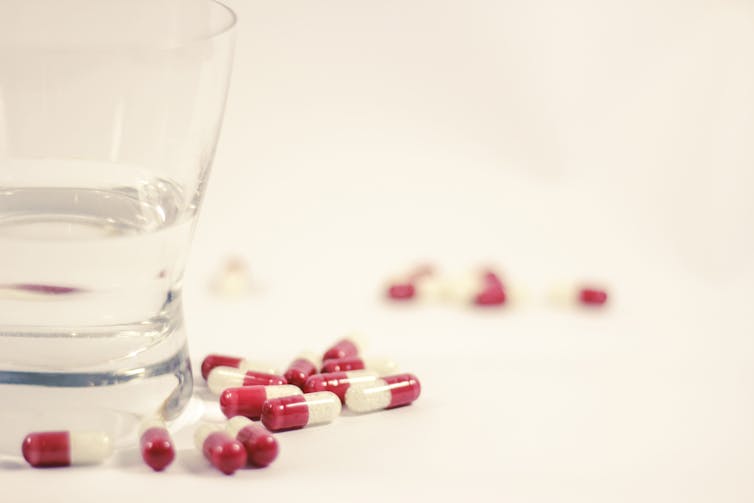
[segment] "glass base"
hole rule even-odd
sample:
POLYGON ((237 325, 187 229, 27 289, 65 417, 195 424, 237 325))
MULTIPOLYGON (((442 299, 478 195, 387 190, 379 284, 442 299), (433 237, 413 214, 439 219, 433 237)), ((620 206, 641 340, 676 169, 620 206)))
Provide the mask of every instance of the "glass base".
POLYGON ((101 327, 72 335, 66 331, 42 334, 38 332, 0 331, 0 392, 4 405, 0 410, 0 454, 18 456, 22 440, 28 432, 51 430, 95 430, 107 432, 117 446, 134 446, 137 426, 144 417, 158 413, 168 420, 177 417, 188 403, 192 393, 193 381, 182 317, 172 316, 110 331, 101 327), (58 358, 36 352, 31 360, 18 357, 29 354, 27 346, 60 351, 58 358), (79 364, 66 369, 59 366, 75 361, 79 364), (3 361, 12 354, 13 360, 3 361))

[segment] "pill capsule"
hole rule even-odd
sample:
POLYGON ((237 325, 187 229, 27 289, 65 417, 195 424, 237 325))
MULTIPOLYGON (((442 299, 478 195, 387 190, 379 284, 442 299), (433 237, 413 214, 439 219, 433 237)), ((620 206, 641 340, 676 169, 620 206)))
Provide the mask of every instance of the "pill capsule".
POLYGON ((213 369, 210 373, 207 379, 208 388, 215 394, 219 394, 225 389, 233 387, 261 385, 278 385, 287 384, 286 379, 281 376, 253 371, 245 371, 230 367, 221 366, 213 369))
POLYGON ((397 407, 411 403, 419 397, 421 390, 420 382, 414 375, 406 373, 397 375, 384 377, 371 382, 363 383, 350 386, 345 395, 345 402, 347 407, 354 412, 367 412, 397 407))
POLYGON ((295 429, 317 424, 329 423, 341 413, 341 402, 335 394, 327 391, 320 392, 270 399, 265 402, 262 409, 261 420, 265 427, 272 431, 295 429))
POLYGON ((392 360, 385 358, 372 358, 366 359, 359 357, 347 357, 345 358, 328 360, 323 363, 321 373, 326 373, 341 372, 366 369, 375 371, 380 375, 389 375, 398 372, 398 365, 392 360))
POLYGON ((420 290, 418 285, 425 282, 425 280, 433 275, 434 269, 428 265, 422 265, 409 272, 398 277, 388 282, 387 297, 393 300, 401 301, 410 300, 416 297, 420 290))
POLYGON ((226 417, 231 418, 235 416, 243 416, 253 419, 257 419, 261 416, 262 406, 266 400, 286 396, 297 395, 301 395, 302 391, 298 387, 291 385, 279 385, 267 386, 255 385, 257 386, 237 387, 226 389, 221 393, 219 402, 221 410, 226 417))
POLYGON ((226 431, 233 437, 243 445, 247 453, 247 463, 252 466, 263 467, 267 466, 275 460, 279 452, 279 448, 278 443, 274 436, 261 425, 253 422, 247 418, 242 416, 237 416, 230 419, 226 424, 226 431))
POLYGON ((102 432, 84 432, 52 431, 50 432, 37 432, 29 434, 24 438, 22 445, 22 453, 25 460, 33 467, 54 467, 91 464, 100 464, 112 454, 112 444, 108 435, 102 432))
POLYGON ((249 370, 266 373, 275 374, 276 370, 273 366, 265 362, 254 361, 239 357, 227 355, 213 354, 209 354, 203 361, 201 365, 201 372, 204 379, 206 380, 211 371, 216 367, 221 366, 234 367, 245 371, 249 370))
POLYGON ((303 389, 305 393, 310 393, 322 391, 329 391, 333 393, 344 403, 346 390, 353 384, 374 381, 379 377, 376 372, 369 370, 354 370, 356 371, 339 372, 320 374, 316 374, 308 378, 303 389))
POLYGON ((222 426, 206 423, 201 425, 196 429, 194 437, 196 448, 201 451, 206 459, 216 468, 226 475, 231 475, 238 469, 246 465, 247 459, 247 454, 243 445, 228 434, 222 426))
POLYGON ((582 305, 588 307, 600 307, 605 305, 608 300, 608 294, 606 290, 599 287, 568 284, 564 285, 559 285, 550 291, 550 300, 554 303, 560 305, 582 305))
POLYGON ((175 455, 174 445, 171 437, 163 421, 158 418, 150 418, 142 423, 139 430, 140 442, 140 449, 142 458, 146 464, 156 471, 162 471, 173 462, 175 455))
POLYGON ((288 383, 303 388, 307 378, 316 373, 320 363, 318 358, 314 353, 306 352, 308 353, 303 353, 293 360, 284 374, 284 376, 288 383))
POLYGON ((358 356, 362 350, 363 343, 360 336, 352 335, 338 341, 324 353, 322 360, 342 358, 350 356, 358 356))

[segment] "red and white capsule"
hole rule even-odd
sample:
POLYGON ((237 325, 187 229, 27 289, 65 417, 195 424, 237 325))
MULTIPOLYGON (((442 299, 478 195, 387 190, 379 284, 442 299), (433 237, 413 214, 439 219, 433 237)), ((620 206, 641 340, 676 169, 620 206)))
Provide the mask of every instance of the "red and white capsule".
POLYGON ((561 305, 580 305, 590 307, 601 307, 608 303, 608 295, 607 290, 601 287, 593 285, 572 285, 568 286, 560 286, 552 290, 550 296, 552 301, 561 305))
POLYGON ((113 449, 109 436, 103 432, 89 431, 76 432, 62 431, 51 431, 30 433, 24 439, 22 445, 22 453, 25 460, 33 467, 59 467, 77 465, 100 464, 112 455, 113 449))
POLYGON ((243 416, 252 419, 258 419, 261 415, 263 404, 269 399, 302 394, 301 388, 291 385, 279 385, 267 386, 255 385, 257 386, 239 387, 225 389, 221 394, 219 400, 220 408, 224 415, 229 418, 236 416, 243 416))
POLYGON ((443 287, 443 296, 448 300, 465 304, 470 304, 485 307, 501 306, 507 303, 510 297, 508 289, 499 275, 491 269, 482 269, 453 278, 447 279, 443 287))
POLYGON ((358 356, 363 350, 363 341, 361 336, 356 335, 352 335, 338 341, 325 352, 322 359, 323 360, 342 358, 352 356, 358 356))
POLYGON ((340 400, 342 404, 345 403, 345 394, 348 388, 353 384, 372 382, 379 378, 378 373, 370 370, 356 370, 354 371, 338 372, 319 374, 315 374, 307 379, 303 389, 305 393, 311 393, 323 391, 329 391, 335 394, 340 400))
POLYGON ((265 401, 262 410, 261 421, 268 430, 273 431, 296 429, 318 424, 329 423, 340 414, 342 406, 339 398, 332 392, 325 391, 278 398, 265 401))
POLYGON ((225 389, 234 387, 260 385, 280 385, 287 384, 286 379, 281 376, 277 375, 252 371, 244 371, 236 368, 220 366, 213 369, 210 373, 207 379, 208 388, 215 394, 219 394, 225 389))
POLYGON ((387 358, 363 358, 355 356, 336 359, 326 360, 322 366, 321 373, 343 372, 366 369, 371 370, 380 375, 389 375, 398 372, 398 366, 394 361, 387 358))
POLYGON ((264 467, 270 464, 277 458, 279 451, 278 443, 274 436, 260 424, 255 423, 246 417, 241 416, 237 416, 230 419, 226 424, 226 431, 245 447, 247 455, 247 464, 258 467, 264 467))
POLYGON ((284 376, 288 383, 292 384, 302 389, 308 377, 316 373, 322 361, 312 352, 305 352, 296 357, 291 363, 284 374, 284 376))
POLYGON ((345 393, 345 404, 352 411, 361 413, 393 408, 410 404, 419 397, 421 390, 420 381, 412 374, 407 373, 383 377, 371 382, 351 386, 345 393))
POLYGON ((243 445, 228 434, 222 426, 206 423, 204 423, 196 429, 194 437, 196 448, 201 451, 206 459, 216 468, 226 475, 231 475, 238 469, 246 465, 247 461, 247 454, 243 445))
POLYGON ((399 301, 404 301, 414 299, 420 290, 419 284, 424 282, 427 278, 433 275, 434 270, 431 266, 425 265, 416 268, 407 274, 402 275, 389 281, 387 289, 387 297, 392 300, 399 301))
POLYGON ((269 363, 251 360, 236 356, 215 354, 211 354, 205 357, 201 365, 201 372, 204 379, 206 380, 213 369, 220 366, 233 367, 245 371, 249 370, 264 373, 275 374, 277 371, 274 366, 269 363))
POLYGON ((141 424, 139 432, 140 444, 140 449, 143 461, 155 471, 162 471, 173 462, 175 455, 175 450, 173 442, 164 422, 158 418, 152 418, 145 421, 141 424))

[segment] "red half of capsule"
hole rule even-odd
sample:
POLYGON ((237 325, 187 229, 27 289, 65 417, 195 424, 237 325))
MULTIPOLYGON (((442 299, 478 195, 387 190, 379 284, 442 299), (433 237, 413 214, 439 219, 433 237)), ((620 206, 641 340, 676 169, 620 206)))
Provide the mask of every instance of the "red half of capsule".
POLYGON ((298 358, 291 363, 284 375, 284 377, 287 381, 289 383, 303 389, 305 383, 308 377, 316 373, 317 371, 317 366, 309 360, 304 358, 298 358))
POLYGON ((238 368, 243 360, 243 358, 225 355, 214 354, 210 354, 202 361, 201 368, 202 377, 206 380, 212 369, 219 366, 226 366, 238 368))
POLYGON ((278 443, 274 436, 261 426, 256 424, 252 424, 245 427, 238 432, 236 439, 246 448, 248 464, 259 467, 263 467, 272 463, 278 455, 279 449, 278 443))
POLYGON ((252 419, 259 419, 262 411, 262 406, 267 398, 264 386, 260 385, 255 386, 228 388, 222 392, 219 400, 220 408, 224 415, 229 418, 240 415, 252 419))
POLYGON ((421 388, 420 381, 412 374, 406 373, 382 378, 390 387, 391 399, 387 409, 401 406, 409 404, 416 400, 419 396, 421 392, 421 388))
POLYGON ((333 359, 325 361, 321 369, 321 373, 327 373, 342 372, 354 370, 361 370, 365 368, 365 362, 359 356, 354 356, 350 357, 346 357, 337 359, 333 359))
POLYGON ((600 289, 588 288, 582 288, 579 293, 579 300, 582 304, 596 306, 602 305, 606 303, 608 299, 608 295, 606 291, 600 289))
POLYGON ((475 296, 474 301, 475 304, 481 306, 496 306, 504 304, 506 302, 507 298, 505 291, 501 286, 489 285, 475 296))
POLYGON ((389 286, 387 293, 388 297, 393 300, 409 300, 415 297, 415 286, 411 283, 397 283, 389 286))
POLYGON ((71 464, 70 451, 70 436, 68 431, 55 431, 47 432, 31 433, 24 438, 22 445, 22 453, 25 460, 33 467, 53 467, 68 466, 71 464))
POLYGON ((350 339, 341 339, 323 354, 323 360, 343 358, 345 357, 358 355, 358 348, 350 339))
POLYGON ((276 431, 294 429, 303 427, 308 423, 309 417, 308 404, 303 394, 272 399, 265 401, 262 408, 261 416, 261 420, 265 427, 272 431, 276 431))
POLYGON ((175 457, 175 453, 171 437, 166 429, 158 427, 154 427, 146 430, 141 436, 140 443, 142 458, 146 464, 156 471, 161 471, 171 464, 175 457))
POLYGON ((284 377, 272 374, 253 371, 248 371, 244 373, 243 386, 266 385, 281 385, 289 383, 284 377))
POLYGON ((238 469, 246 465, 247 459, 247 455, 246 450, 242 444, 223 432, 213 432, 205 440, 203 444, 203 454, 210 462, 214 466, 226 475, 231 475, 238 469))
POLYGON ((303 389, 304 393, 308 393, 324 391, 329 391, 337 395, 343 404, 345 401, 345 395, 350 385, 348 381, 348 374, 345 372, 333 372, 331 373, 316 374, 308 378, 303 389))
POLYGON ((492 271, 489 270, 484 272, 483 278, 486 286, 495 286, 504 289, 504 286, 502 281, 498 275, 492 271))

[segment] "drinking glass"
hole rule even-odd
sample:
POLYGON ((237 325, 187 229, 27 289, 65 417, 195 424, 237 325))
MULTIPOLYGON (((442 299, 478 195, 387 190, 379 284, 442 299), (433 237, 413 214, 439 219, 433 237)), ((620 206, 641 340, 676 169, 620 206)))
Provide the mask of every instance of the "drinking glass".
POLYGON ((116 436, 132 428, 142 416, 154 413, 173 418, 182 410, 191 394, 192 382, 181 304, 181 283, 186 256, 206 185, 222 118, 233 51, 235 16, 229 8, 210 0, 3 0, 0 4, 0 396, 3 400, 0 420, 15 451, 22 437, 11 433, 44 428, 83 428, 104 430, 116 436))

